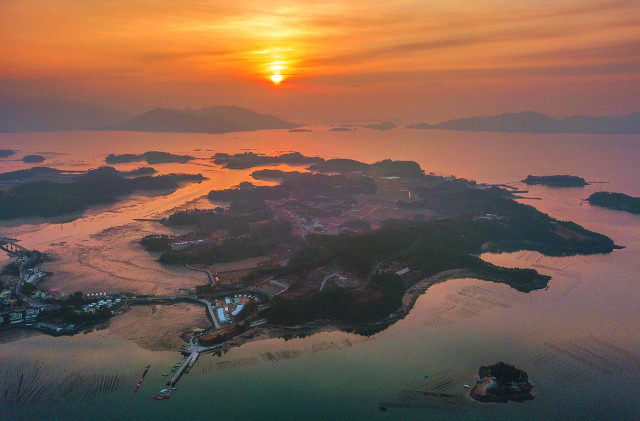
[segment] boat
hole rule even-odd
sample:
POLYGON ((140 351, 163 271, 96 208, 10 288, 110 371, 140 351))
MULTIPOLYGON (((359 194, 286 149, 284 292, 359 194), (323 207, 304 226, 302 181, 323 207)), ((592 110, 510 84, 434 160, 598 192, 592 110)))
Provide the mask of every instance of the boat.
POLYGON ((134 390, 134 394, 135 393, 139 390, 144 379, 146 375, 150 368, 150 365, 147 365, 141 377, 134 390))
POLYGON ((168 389, 162 389, 159 393, 158 395, 153 396, 153 399, 159 400, 168 399, 170 398, 170 390, 168 389))
POLYGON ((469 388, 471 387, 467 384, 464 384, 463 386, 468 389, 469 388))
POLYGON ((162 376, 168 376, 168 373, 163 373, 162 376))

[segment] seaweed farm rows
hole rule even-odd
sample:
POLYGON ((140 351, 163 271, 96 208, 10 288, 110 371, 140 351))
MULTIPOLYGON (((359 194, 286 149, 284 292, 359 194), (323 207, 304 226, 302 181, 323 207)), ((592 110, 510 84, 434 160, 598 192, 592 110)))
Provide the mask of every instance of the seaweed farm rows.
POLYGON ((327 351, 339 351, 348 349, 357 344, 370 341, 373 339, 365 338, 360 338, 353 340, 347 338, 337 342, 329 341, 313 344, 309 347, 302 349, 298 349, 260 352, 259 356, 245 357, 222 361, 217 361, 201 364, 203 373, 210 373, 216 370, 223 370, 233 368, 240 368, 255 365, 261 362, 275 363, 288 360, 300 358, 306 355, 314 354, 327 351))
POLYGON ((428 316, 423 323, 429 326, 437 326, 452 323, 455 319, 462 318, 464 319, 477 316, 484 311, 488 310, 495 307, 508 308, 515 304, 524 305, 534 304, 536 298, 530 295, 523 295, 512 289, 504 291, 495 291, 495 288, 487 288, 475 285, 462 287, 454 294, 447 294, 443 301, 429 307, 428 316))
POLYGON ((4 370, 0 372, 0 401, 3 405, 12 406, 30 405, 45 402, 57 402, 64 398, 83 399, 93 399, 100 395, 117 391, 130 381, 128 376, 115 373, 81 373, 47 367, 41 360, 25 361, 12 365, 4 364, 4 370))
POLYGON ((626 384, 634 384, 640 388, 640 355, 628 351, 604 339, 591 335, 587 337, 555 342, 546 342, 538 349, 532 352, 529 356, 531 363, 536 369, 545 371, 552 380, 566 382, 591 379, 595 376, 606 376, 613 381, 622 381, 626 384), (629 370, 629 367, 634 367, 634 370, 629 370))
POLYGON ((426 381, 415 387, 409 389, 405 389, 399 392, 395 400, 380 403, 381 408, 401 407, 408 408, 435 408, 439 409, 454 408, 458 410, 464 409, 466 401, 464 397, 466 389, 462 388, 462 384, 468 381, 468 377, 460 373, 449 371, 445 371, 429 376, 426 381))

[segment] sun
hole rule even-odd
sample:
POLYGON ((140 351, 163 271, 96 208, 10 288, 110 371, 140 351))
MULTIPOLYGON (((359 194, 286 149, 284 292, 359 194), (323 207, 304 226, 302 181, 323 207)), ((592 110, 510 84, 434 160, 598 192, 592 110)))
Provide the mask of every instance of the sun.
POLYGON ((278 84, 283 81, 284 77, 282 75, 278 74, 274 74, 270 76, 270 79, 276 84, 278 84))

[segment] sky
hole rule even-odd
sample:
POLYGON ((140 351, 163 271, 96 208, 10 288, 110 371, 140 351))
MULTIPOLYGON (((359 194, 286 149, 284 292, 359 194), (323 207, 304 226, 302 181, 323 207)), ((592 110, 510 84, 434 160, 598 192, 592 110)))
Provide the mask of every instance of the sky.
POLYGON ((196 108, 221 104, 237 105, 295 120, 401 119, 405 122, 424 121, 434 123, 451 118, 533 110, 560 117, 577 114, 614 115, 640 111, 640 0, 507 0, 385 1, 361 0, 321 1, 283 0, 278 2, 199 0, 1 0, 0 9, 0 94, 31 97, 50 95, 113 106, 138 113, 154 107, 196 108))

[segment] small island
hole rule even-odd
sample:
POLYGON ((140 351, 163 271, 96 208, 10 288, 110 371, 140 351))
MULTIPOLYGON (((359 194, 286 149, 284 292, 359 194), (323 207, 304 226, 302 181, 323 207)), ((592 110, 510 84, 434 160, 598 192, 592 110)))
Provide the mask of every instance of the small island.
POLYGON ((268 156, 251 152, 245 152, 232 155, 225 153, 217 153, 212 157, 214 164, 221 165, 225 168, 232 169, 246 169, 259 166, 283 164, 298 165, 311 164, 324 162, 324 159, 319 157, 309 157, 297 152, 286 153, 276 156, 268 156))
POLYGON ((531 392, 533 386, 529 383, 527 373, 509 364, 503 362, 499 362, 489 366, 481 366, 478 373, 479 377, 476 382, 470 393, 471 397, 476 400, 483 402, 496 402, 505 403, 509 401, 520 402, 535 399, 531 392))
POLYGON ((281 170, 269 169, 259 170, 255 171, 250 174, 251 177, 257 180, 268 180, 276 178, 282 178, 287 172, 281 170))
POLYGON ((310 171, 325 173, 356 173, 369 172, 375 175, 386 177, 405 177, 410 178, 423 176, 424 172, 416 162, 410 161, 396 161, 388 159, 369 164, 350 159, 330 159, 308 167, 310 171))
POLYGON ((634 197, 622 193, 608 192, 596 192, 586 199, 590 204, 615 210, 625 211, 634 214, 640 214, 640 197, 634 197))
POLYGON ((32 168, 23 170, 19 170, 3 173, 0 174, 0 182, 5 181, 14 181, 31 179, 39 177, 49 177, 58 175, 62 173, 63 171, 48 167, 32 167, 32 168))
POLYGON ((522 182, 528 185, 543 185, 551 187, 582 187, 588 185, 584 178, 576 176, 566 175, 560 175, 540 176, 528 175, 526 179, 522 180, 522 182))
POLYGON ((354 129, 347 127, 337 127, 335 128, 331 128, 330 131, 337 132, 345 132, 354 130, 354 129))
POLYGON ((39 163, 44 161, 45 159, 46 158, 40 155, 27 155, 22 158, 22 160, 23 162, 28 163, 39 163))
POLYGON ((347 173, 351 172, 364 171, 368 169, 369 165, 365 163, 350 159, 330 159, 323 162, 310 166, 309 169, 313 171, 325 173, 347 173))
POLYGON ((364 128, 368 128, 376 130, 384 131, 396 128, 397 127, 395 123, 391 122, 382 122, 378 124, 365 125, 364 128))
POLYGON ((194 157, 189 155, 178 155, 165 152, 149 151, 139 155, 133 154, 127 154, 117 155, 111 154, 106 157, 105 162, 111 164, 127 163, 145 161, 150 165, 162 163, 184 163, 194 159, 194 157))
POLYGON ((432 129, 435 127, 434 126, 424 122, 420 122, 422 123, 410 124, 412 125, 407 125, 406 128, 411 129, 432 129))
POLYGON ((15 151, 7 149, 0 149, 0 158, 6 158, 15 154, 15 151))

